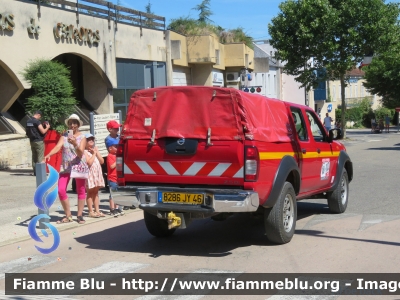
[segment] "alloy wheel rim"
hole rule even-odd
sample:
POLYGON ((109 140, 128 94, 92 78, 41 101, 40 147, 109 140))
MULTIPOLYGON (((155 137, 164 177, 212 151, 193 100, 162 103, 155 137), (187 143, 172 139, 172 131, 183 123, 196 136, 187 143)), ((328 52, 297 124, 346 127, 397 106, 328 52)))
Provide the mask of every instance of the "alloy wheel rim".
POLYGON ((345 204, 347 200, 347 186, 346 181, 343 177, 342 179, 341 184, 341 201, 342 205, 346 205, 345 204))
POLYGON ((288 193, 285 197, 284 201, 283 212, 283 225, 285 232, 290 232, 292 228, 294 219, 294 205, 292 196, 289 194, 288 193))

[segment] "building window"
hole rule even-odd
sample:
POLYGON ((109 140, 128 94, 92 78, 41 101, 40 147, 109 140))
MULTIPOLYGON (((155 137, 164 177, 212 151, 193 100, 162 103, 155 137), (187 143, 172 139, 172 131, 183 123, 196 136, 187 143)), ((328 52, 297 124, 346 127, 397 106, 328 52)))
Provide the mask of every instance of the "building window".
POLYGON ((268 74, 268 94, 271 94, 271 83, 270 74, 268 74))
POLYGON ((336 101, 336 86, 333 86, 333 101, 336 101))
POLYGON ((216 65, 219 65, 220 63, 220 50, 216 49, 215 51, 216 65))
POLYGON ((7 118, 3 117, 0 113, 0 135, 8 134, 12 134, 17 132, 16 131, 6 119, 7 118))
POLYGON ((121 109, 122 115, 122 119, 125 120, 127 109, 129 105, 131 96, 137 90, 146 88, 162 86, 166 86, 166 73, 165 69, 166 65, 165 62, 158 62, 142 61, 126 59, 121 59, 117 58, 116 71, 117 69, 117 88, 113 91, 114 113, 121 109))

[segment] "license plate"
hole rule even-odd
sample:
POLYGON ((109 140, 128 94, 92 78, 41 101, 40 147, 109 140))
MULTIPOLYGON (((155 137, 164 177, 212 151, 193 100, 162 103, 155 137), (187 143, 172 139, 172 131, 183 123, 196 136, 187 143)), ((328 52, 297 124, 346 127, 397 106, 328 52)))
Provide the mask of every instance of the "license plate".
POLYGON ((160 192, 159 195, 159 202, 166 203, 170 203, 191 204, 195 204, 200 205, 198 204, 203 204, 204 199, 204 195, 202 194, 183 193, 167 192, 160 192))

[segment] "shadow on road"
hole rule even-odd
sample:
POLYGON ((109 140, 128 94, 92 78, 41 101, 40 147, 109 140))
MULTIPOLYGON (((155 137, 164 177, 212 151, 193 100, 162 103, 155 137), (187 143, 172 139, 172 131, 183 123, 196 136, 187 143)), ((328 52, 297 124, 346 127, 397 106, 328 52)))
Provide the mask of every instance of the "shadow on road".
MULTIPOLYGON (((177 230, 170 238, 154 238, 147 230, 143 219, 131 223, 107 229, 101 232, 91 234, 76 238, 77 242, 87 245, 87 248, 100 250, 113 251, 145 253, 151 257, 155 257, 173 255, 215 257, 222 257, 231 255, 231 251, 242 247, 255 246, 277 246, 276 244, 269 242, 264 233, 264 224, 263 215, 239 214, 230 217, 224 221, 219 222, 211 219, 195 220, 187 229, 181 230, 177 230)), ((298 202, 298 220, 316 214, 328 214, 329 210, 326 204, 298 202)))
POLYGON ((329 235, 325 235, 324 232, 315 230, 296 230, 295 234, 306 235, 310 235, 316 237, 345 240, 372 243, 384 245, 399 246, 400 246, 400 243, 396 242, 392 242, 376 240, 366 239, 362 239, 343 237, 333 236, 329 235))
POLYGON ((152 257, 156 257, 168 255, 196 256, 213 257, 222 257, 231 255, 231 251, 237 248, 253 245, 266 246, 274 246, 267 239, 264 234, 262 218, 253 217, 242 215, 233 216, 222 222, 217 222, 210 219, 198 220, 194 221, 187 229, 181 230, 176 230, 173 236, 166 238, 154 238, 147 230, 143 219, 131 223, 111 228, 101 232, 91 234, 76 238, 77 242, 87 245, 87 248, 100 250, 113 251, 145 253, 152 257))
POLYGON ((396 150, 400 150, 400 146, 396 147, 384 147, 370 148, 365 149, 367 150, 393 150, 391 151, 396 150))

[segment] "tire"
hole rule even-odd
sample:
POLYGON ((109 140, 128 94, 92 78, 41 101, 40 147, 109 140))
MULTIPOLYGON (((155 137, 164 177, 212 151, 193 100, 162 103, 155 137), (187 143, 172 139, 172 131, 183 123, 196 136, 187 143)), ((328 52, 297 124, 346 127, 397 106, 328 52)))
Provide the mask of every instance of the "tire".
POLYGON ((349 184, 348 176, 347 172, 344 168, 338 185, 336 189, 332 192, 328 193, 327 197, 328 203, 329 208, 332 213, 344 213, 347 207, 348 202, 349 184))
POLYGON ((145 211, 144 212, 144 218, 147 229, 149 233, 156 237, 167 237, 172 235, 175 231, 175 229, 168 229, 168 224, 166 220, 162 219, 160 219, 156 216, 145 211))
POLYGON ((295 230, 297 215, 297 208, 296 197, 294 189, 291 183, 285 182, 281 192, 277 201, 273 207, 265 210, 264 214, 264 218, 265 230, 267 237, 270 241, 279 244, 284 244, 290 242, 294 234, 295 230))

